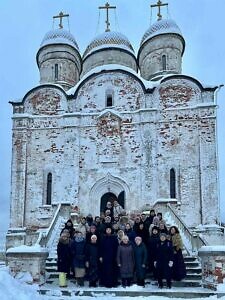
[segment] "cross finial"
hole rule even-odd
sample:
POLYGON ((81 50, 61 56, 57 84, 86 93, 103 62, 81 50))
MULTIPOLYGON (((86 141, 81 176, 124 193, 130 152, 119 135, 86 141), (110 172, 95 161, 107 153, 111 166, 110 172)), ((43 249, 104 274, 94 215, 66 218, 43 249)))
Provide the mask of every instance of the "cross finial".
POLYGON ((162 19, 161 11, 161 7, 164 6, 168 6, 168 3, 162 3, 162 1, 160 0, 158 0, 157 4, 155 4, 151 5, 151 8, 158 7, 158 12, 157 17, 158 15, 158 21, 162 19))
POLYGON ((104 5, 106 6, 99 6, 99 9, 105 9, 106 11, 106 22, 105 20, 106 26, 106 30, 104 31, 108 32, 110 31, 110 30, 109 26, 110 28, 109 15, 109 9, 116 9, 116 6, 110 6, 110 5, 108 2, 104 5))
POLYGON ((63 14, 63 12, 60 12, 59 15, 55 16, 53 16, 53 19, 60 18, 59 27, 61 30, 63 28, 62 19, 65 17, 69 17, 69 14, 63 14))

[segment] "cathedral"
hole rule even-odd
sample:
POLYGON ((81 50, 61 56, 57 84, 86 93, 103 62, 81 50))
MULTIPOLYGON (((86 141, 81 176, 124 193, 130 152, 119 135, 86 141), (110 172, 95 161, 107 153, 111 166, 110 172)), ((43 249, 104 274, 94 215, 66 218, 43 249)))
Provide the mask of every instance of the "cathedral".
POLYGON ((162 17, 160 9, 163 3, 159 2, 155 5, 158 9, 158 19, 143 32, 137 54, 125 34, 111 30, 108 15, 109 10, 115 8, 107 3, 101 8, 107 10, 106 28, 104 32, 97 36, 88 44, 84 53, 80 53, 79 46, 71 32, 63 28, 63 18, 67 16, 62 13, 54 17, 59 19, 59 27, 47 32, 37 50, 36 59, 40 74, 40 84, 28 91, 20 102, 11 102, 13 114, 10 228, 23 233, 49 227, 57 211, 66 207, 77 207, 84 216, 90 213, 95 216, 100 214, 108 200, 117 199, 127 213, 153 207, 160 203, 172 203, 177 216, 190 228, 203 224, 219 224, 219 216, 216 119, 215 93, 218 87, 205 86, 198 79, 182 74, 182 59, 185 49, 185 39, 180 29, 174 20, 162 17))

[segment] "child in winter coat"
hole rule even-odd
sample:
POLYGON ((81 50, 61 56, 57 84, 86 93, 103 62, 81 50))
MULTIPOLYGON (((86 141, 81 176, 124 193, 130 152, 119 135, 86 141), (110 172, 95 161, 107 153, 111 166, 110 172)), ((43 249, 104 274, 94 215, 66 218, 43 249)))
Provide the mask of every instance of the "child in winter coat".
POLYGON ((69 275, 71 263, 70 265, 71 260, 70 241, 70 239, 67 233, 62 233, 59 239, 59 241, 57 247, 57 269, 59 273, 59 286, 62 287, 66 287, 67 285, 67 281, 66 277, 68 273, 69 275))

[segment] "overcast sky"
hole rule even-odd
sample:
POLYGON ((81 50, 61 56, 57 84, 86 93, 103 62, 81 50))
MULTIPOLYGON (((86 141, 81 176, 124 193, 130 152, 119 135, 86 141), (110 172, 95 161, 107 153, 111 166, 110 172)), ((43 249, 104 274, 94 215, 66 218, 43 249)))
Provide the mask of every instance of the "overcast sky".
MULTIPOLYGON (((53 24, 52 17, 62 11, 70 14, 69 23, 65 19, 63 28, 68 29, 68 24, 71 32, 75 37, 82 53, 95 35, 103 32, 105 28, 104 21, 106 15, 101 12, 99 19, 98 5, 104 5, 106 1, 93 0, 0 0, 0 37, 1 41, 0 50, 0 105, 1 109, 0 138, 1 142, 0 155, 0 232, 8 227, 9 211, 10 185, 11 143, 11 122, 12 110, 9 101, 20 99, 32 88, 39 84, 39 74, 36 62, 36 54, 46 32, 52 29, 53 24)), ((169 17, 175 20, 181 30, 186 42, 185 52, 183 58, 183 74, 191 75, 204 84, 215 85, 225 84, 225 37, 224 33, 225 23, 225 0, 168 0, 169 6, 169 17)), ((111 12, 111 29, 119 31, 127 36, 137 53, 141 38, 150 25, 151 17, 150 4, 156 3, 156 0, 112 0, 109 4, 117 6, 116 14, 111 12)), ((221 210, 221 217, 225 222, 225 208, 223 204, 225 196, 225 138, 225 128, 224 124, 225 116, 225 87, 219 91, 217 98, 218 108, 218 143, 221 210)), ((156 11, 152 12, 152 21, 156 21, 156 11)), ((167 9, 163 9, 163 16, 167 18, 167 9)))

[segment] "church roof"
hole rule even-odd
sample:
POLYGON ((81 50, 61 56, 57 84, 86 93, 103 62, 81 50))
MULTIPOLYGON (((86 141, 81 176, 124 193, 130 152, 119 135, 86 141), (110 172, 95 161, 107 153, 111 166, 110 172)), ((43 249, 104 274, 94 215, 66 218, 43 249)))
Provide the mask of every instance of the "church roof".
POLYGON ((109 31, 101 34, 97 36, 90 42, 85 51, 83 56, 84 58, 88 55, 95 51, 102 49, 105 49, 111 47, 117 48, 121 49, 126 50, 134 54, 134 51, 132 46, 127 37, 122 34, 118 32, 113 31, 109 31))
POLYGON ((46 34, 44 37, 40 46, 41 47, 48 45, 57 44, 64 44, 69 45, 75 48, 79 51, 79 48, 77 43, 73 35, 68 31, 62 28, 57 28, 59 29, 55 29, 48 32, 46 34))
POLYGON ((168 33, 172 33, 180 35, 182 38, 182 34, 180 29, 176 23, 171 19, 161 19, 152 24, 143 36, 141 41, 141 45, 145 43, 148 40, 155 36, 168 33))

